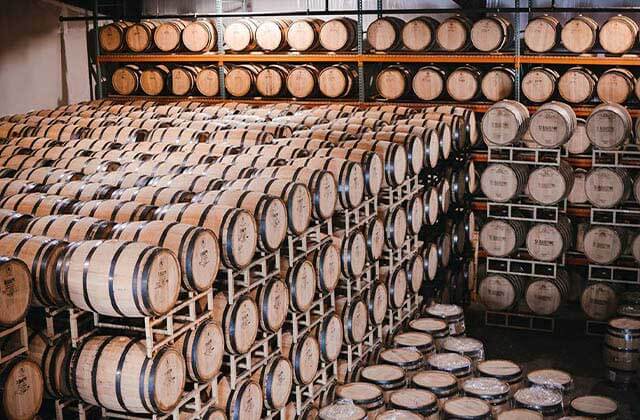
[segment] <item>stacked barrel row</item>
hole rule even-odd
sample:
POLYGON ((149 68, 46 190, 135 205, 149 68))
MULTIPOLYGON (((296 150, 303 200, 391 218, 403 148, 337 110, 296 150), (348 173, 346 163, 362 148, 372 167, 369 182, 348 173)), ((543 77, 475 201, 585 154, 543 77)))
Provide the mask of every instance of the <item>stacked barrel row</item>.
MULTIPOLYGON (((407 124, 399 124, 413 112, 405 108, 388 107, 364 111, 336 106, 310 109, 288 104, 253 109, 241 104, 208 107, 194 102, 160 105, 149 102, 119 104, 103 101, 5 117, 1 126, 3 179, 0 206, 5 209, 4 252, 35 261, 34 251, 47 246, 53 256, 38 260, 35 298, 46 307, 72 306, 109 320, 109 326, 134 324, 142 317, 153 319, 172 313, 176 306, 187 304, 204 317, 181 335, 167 338, 181 344, 150 349, 140 341, 101 330, 74 350, 67 339, 51 343, 41 334, 33 335, 34 345, 65 348, 79 361, 99 350, 136 363, 161 363, 183 377, 157 398, 162 405, 111 398, 91 392, 96 375, 73 364, 71 383, 47 392, 56 399, 74 397, 109 412, 170 412, 182 401, 186 381, 215 381, 218 406, 233 418, 233 401, 264 401, 265 412, 308 409, 312 402, 298 401, 298 390, 316 387, 317 372, 334 361, 343 339, 357 341, 361 307, 338 297, 335 316, 329 309, 301 335, 292 328, 295 313, 317 319, 309 308, 322 294, 331 303, 333 289, 344 295, 348 287, 343 281, 371 267, 381 255, 385 240, 404 245, 407 225, 418 232, 425 218, 434 224, 441 212, 439 200, 450 200, 451 189, 441 187, 425 213, 421 193, 392 213, 373 205, 367 223, 346 226, 365 201, 369 206, 382 189, 403 184, 409 172, 414 179, 426 165, 432 170, 446 166, 451 149, 464 143, 471 124, 438 122, 445 114, 432 110, 407 124), (283 241, 305 235, 310 227, 318 226, 331 238, 311 254, 293 258, 283 241), (244 370, 239 361, 253 357, 252 367, 244 370), (212 338, 192 353, 202 335, 212 338), (65 267, 58 278, 53 269, 58 263, 65 267), (348 303, 358 311, 344 310, 348 303), (330 219, 334 230, 326 228, 330 219)), ((380 308, 363 293, 357 299, 364 308, 365 330, 371 307, 380 320, 380 308)), ((411 269, 419 279, 423 249, 414 249, 411 269)), ((376 285, 376 298, 387 304, 386 284, 369 275, 376 285)), ((47 368, 48 375, 59 378, 65 363, 63 358, 47 368)), ((264 413, 262 405, 253 407, 258 418, 264 413)), ((430 256, 432 273, 439 263, 430 256)), ((330 379, 321 385, 330 390, 330 379)))
POLYGON ((216 66, 182 65, 171 67, 161 64, 142 67, 131 63, 114 70, 111 75, 111 84, 115 93, 122 95, 142 95, 153 96, 164 95, 187 96, 191 95, 218 96, 220 87, 219 71, 222 70, 226 92, 233 97, 287 97, 304 98, 320 96, 331 98, 352 97, 357 89, 357 72, 354 66, 343 64, 328 65, 308 64, 299 65, 277 64, 266 65, 256 64, 248 64, 226 65, 220 69, 216 66))
MULTIPOLYGON (((625 107, 615 104, 604 104, 596 107, 586 121, 578 121, 570 107, 563 103, 551 102, 542 106, 530 118, 525 107, 512 101, 504 101, 493 106, 486 114, 482 122, 483 134, 495 159, 489 161, 481 176, 481 189, 493 208, 516 203, 509 214, 487 220, 480 233, 480 243, 489 256, 506 259, 522 257, 555 265, 568 252, 583 254, 592 266, 588 274, 599 267, 618 266, 636 267, 640 262, 640 236, 634 227, 638 222, 637 201, 633 199, 633 183, 637 184, 635 147, 627 145, 634 138, 631 119, 625 107), (584 153, 592 149, 594 166, 587 170, 575 168, 558 152, 560 147, 571 153, 584 153), (593 209, 589 220, 569 218, 564 211, 545 213, 552 206, 566 206, 565 202, 572 206, 587 206, 593 209), (603 153, 621 153, 621 168, 610 159, 611 166, 600 163, 603 153), (604 220, 593 216, 598 209, 614 213, 621 209, 626 216, 604 220), (509 151, 517 163, 510 162, 499 151, 509 151), (531 208, 540 206, 534 216, 531 208), (620 228, 619 222, 632 228, 620 228), (506 124, 496 125, 499 119, 506 124)), ((541 315, 550 315, 557 311, 565 301, 579 300, 584 311, 590 319, 605 320, 616 314, 619 299, 622 307, 631 313, 637 304, 632 289, 594 280, 579 268, 567 270, 556 265, 556 272, 541 272, 546 279, 527 278, 515 272, 504 274, 493 270, 479 283, 479 297, 489 309, 501 311, 514 310, 524 301, 528 310, 541 315)))
POLYGON ((463 310, 457 305, 434 304, 425 308, 418 318, 410 320, 406 328, 400 329, 369 363, 360 369, 357 381, 340 385, 336 389, 337 402, 321 409, 318 414, 320 419, 329 420, 338 418, 413 419, 467 418, 509 420, 536 420, 546 418, 560 418, 563 414, 589 415, 605 413, 614 417, 618 410, 616 401, 606 397, 590 395, 576 396, 572 375, 562 370, 545 368, 525 372, 519 364, 509 360, 491 359, 482 341, 465 335, 463 310))

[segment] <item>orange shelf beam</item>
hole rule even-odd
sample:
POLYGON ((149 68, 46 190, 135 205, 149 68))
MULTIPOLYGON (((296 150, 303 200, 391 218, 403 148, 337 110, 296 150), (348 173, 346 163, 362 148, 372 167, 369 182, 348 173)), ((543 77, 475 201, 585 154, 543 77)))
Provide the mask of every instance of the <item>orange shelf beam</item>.
POLYGON ((595 65, 618 66, 640 66, 640 56, 635 55, 617 56, 608 56, 588 55, 572 56, 536 55, 524 55, 520 57, 520 63, 527 64, 547 64, 570 65, 595 65))

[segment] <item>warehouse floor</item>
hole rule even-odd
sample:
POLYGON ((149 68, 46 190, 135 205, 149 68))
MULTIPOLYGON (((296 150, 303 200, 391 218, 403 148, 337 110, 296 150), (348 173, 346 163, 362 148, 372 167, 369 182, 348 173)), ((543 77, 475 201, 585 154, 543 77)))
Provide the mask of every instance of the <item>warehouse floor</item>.
MULTIPOLYGON (((557 326, 555 334, 534 332, 484 326, 483 313, 473 311, 466 314, 468 335, 483 340, 487 359, 510 359, 520 364, 525 372, 543 368, 557 368, 567 371, 573 376, 575 385, 575 396, 590 394, 604 395, 615 399, 619 406, 618 420, 640 419, 640 390, 637 386, 626 389, 617 388, 605 380, 605 368, 602 357, 602 337, 585 336, 582 330, 572 327, 573 334, 565 330, 570 324, 557 326)), ((584 321, 581 326, 584 330, 584 321)))

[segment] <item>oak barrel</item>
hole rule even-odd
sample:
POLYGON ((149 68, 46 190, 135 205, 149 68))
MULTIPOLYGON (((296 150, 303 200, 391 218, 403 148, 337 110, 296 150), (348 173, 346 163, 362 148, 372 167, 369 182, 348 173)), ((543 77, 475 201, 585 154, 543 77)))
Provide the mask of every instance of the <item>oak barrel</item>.
POLYGON ((101 50, 108 53, 112 53, 120 51, 124 49, 126 45, 125 40, 125 35, 127 28, 131 26, 132 22, 118 21, 103 26, 99 29, 98 36, 101 50))
POLYGON ((528 194, 531 199, 536 202, 543 205, 552 205, 557 203, 566 198, 569 194, 573 186, 573 169, 565 160, 561 160, 560 165, 556 167, 548 166, 539 167, 531 172, 527 184, 528 194))
POLYGON ((286 77, 286 86, 289 93, 296 98, 304 98, 312 96, 316 91, 318 84, 319 73, 318 68, 310 64, 301 64, 303 65, 298 65, 291 68, 286 77))
POLYGON ((288 359, 279 355, 266 363, 264 367, 256 372, 252 377, 255 381, 261 385, 264 396, 264 405, 269 409, 280 409, 284 407, 289 399, 292 390, 293 380, 293 369, 292 362, 288 359))
POLYGON ((178 338, 172 346, 181 353, 186 363, 186 372, 190 380, 197 382, 207 382, 214 378, 218 373, 222 365, 224 350, 224 336, 221 327, 210 319, 206 319, 194 328, 189 330, 178 338))
POLYGON ((292 21, 287 18, 275 18, 270 20, 264 21, 257 26, 255 33, 256 42, 258 47, 265 51, 280 51, 288 48, 288 42, 287 33, 292 21))
POLYGON ((399 49, 402 43, 401 31, 405 24, 405 23, 402 19, 392 16, 386 16, 378 18, 371 23, 369 25, 366 32, 366 38, 373 51, 382 51, 395 50, 399 49))
POLYGON ((624 54, 628 52, 638 44, 638 35, 640 31, 638 23, 631 17, 620 15, 616 15, 608 18, 606 22, 601 27, 599 33, 599 42, 605 51, 612 54, 624 54))
POLYGON ((499 66, 491 69, 483 75, 481 83, 481 90, 484 97, 493 102, 501 101, 501 100, 509 98, 513 95, 515 83, 515 71, 507 67, 499 66))
POLYGON ((618 305, 618 298, 615 288, 603 282, 597 282, 587 286, 582 293, 580 297, 580 304, 583 311, 589 318, 601 321, 606 321, 616 314, 616 312, 618 305))
POLYGON ((589 228, 585 234, 583 239, 584 253, 587 258, 597 264, 605 265, 609 265, 619 258, 625 250, 627 246, 627 237, 624 231, 614 227, 593 225, 589 228))
POLYGON ((632 187, 630 177, 627 171, 621 168, 611 168, 606 167, 602 168, 592 168, 587 174, 585 178, 585 192, 587 200, 594 206, 600 208, 613 208, 625 201, 630 197, 632 187))
POLYGON ((29 233, 33 235, 40 235, 61 240, 73 242, 79 241, 101 239, 107 239, 111 233, 114 224, 111 222, 91 217, 71 215, 54 215, 50 216, 45 216, 32 219, 24 229, 24 233, 29 233))
POLYGON ((258 74, 262 68, 262 66, 249 64, 240 64, 230 67, 225 76, 225 88, 230 95, 234 97, 242 97, 248 95, 255 90, 256 79, 258 74))
POLYGON ((583 15, 579 15, 571 18, 564 25, 561 32, 561 37, 562 43, 566 49, 573 53, 584 53, 590 51, 594 46, 597 40, 598 24, 594 19, 583 15))
POLYGON ((259 312, 255 302, 250 296, 244 295, 234 300, 233 304, 228 304, 228 297, 223 293, 219 293, 214 296, 214 305, 212 313, 212 319, 218 323, 222 328, 224 333, 224 342, 226 351, 232 354, 239 354, 246 353, 253 345, 257 337, 259 326, 259 312))
POLYGON ((325 21, 320 28, 319 37, 319 41, 323 48, 329 51, 348 51, 355 48, 357 39, 357 23, 354 19, 347 17, 339 17, 325 21))
POLYGON ((470 33, 470 37, 474 48, 482 52, 490 52, 499 51, 510 47, 514 39, 514 29, 510 21, 503 17, 496 15, 492 15, 481 19, 473 23, 470 33))
POLYGON ((199 53, 208 52, 216 46, 217 40, 217 31, 215 25, 208 20, 196 20, 187 24, 182 31, 181 40, 185 48, 190 51, 199 53))
POLYGON ((559 41, 561 27, 557 17, 546 15, 541 15, 530 19, 525 29, 523 39, 528 49, 536 53, 542 53, 550 51, 556 47, 559 41))
POLYGON ((555 278, 545 279, 539 279, 529 283, 525 292, 525 300, 529 308, 533 312, 540 315, 549 315, 555 313, 563 302, 566 301, 569 291, 569 286, 568 275, 566 271, 558 269, 555 278))
POLYGON ((556 70, 546 67, 534 67, 529 70, 522 79, 522 92, 526 98, 533 102, 542 103, 550 100, 555 93, 560 75, 556 70))
POLYGON ((153 38, 154 45, 162 52, 172 52, 178 50, 181 45, 181 40, 182 32, 187 24, 181 20, 168 20, 170 21, 165 21, 159 24, 154 31, 153 38))
POLYGON ((526 124, 529 118, 529 113, 528 108, 518 102, 509 100, 503 100, 490 107, 484 115, 481 122, 483 138, 490 143, 498 145, 508 145, 520 140, 526 129, 526 124))
POLYGON ((118 95, 131 95, 137 92, 140 87, 140 82, 141 72, 138 66, 132 64, 128 64, 117 69, 112 73, 111 82, 113 88, 118 95))
POLYGON ((344 332, 344 342, 351 344, 358 344, 364 340, 368 327, 368 313, 367 306, 360 297, 356 297, 348 301, 346 297, 341 297, 336 300, 335 310, 337 315, 341 318, 344 332))
POLYGON ((288 43, 293 51, 308 51, 317 49, 320 43, 319 36, 320 31, 323 21, 317 18, 309 17, 298 19, 289 25, 286 36, 288 43))
POLYGON ((199 93, 203 95, 208 97, 217 96, 219 93, 219 71, 218 66, 209 66, 203 67, 197 75, 196 80, 196 86, 199 93))
POLYGON ((472 28, 472 22, 467 18, 460 15, 449 17, 441 21, 436 30, 436 40, 440 48, 445 51, 463 51, 469 49, 471 46, 471 41, 470 32, 472 28))
POLYGON ((0 259, 0 281, 4 286, 0 291, 0 304, 3 309, 0 313, 0 327, 11 327, 24 319, 30 304, 32 289, 32 275, 27 265, 21 260, 17 258, 11 258, 2 256, 0 259))
POLYGON ((284 94, 286 90, 286 85, 289 72, 289 67, 285 65, 275 64, 271 64, 260 70, 256 77, 255 83, 256 85, 256 89, 261 96, 272 97, 280 96, 284 94))
POLYGON ((529 121, 529 134, 536 143, 542 147, 549 149, 556 148, 567 142, 571 137, 577 126, 577 120, 576 115, 571 106, 561 102, 553 101, 544 104, 537 109, 531 117, 529 121))
POLYGON ((435 33, 440 22, 429 16, 419 16, 406 22, 402 28, 401 36, 403 45, 409 50, 414 51, 427 51, 433 49, 436 41, 435 33))
POLYGON ((490 310, 499 311, 504 311, 513 308, 524 295, 524 288, 525 282, 523 278, 514 275, 498 274, 492 274, 481 280, 478 291, 481 302, 490 310))
POLYGON ((139 53, 148 51, 154 48, 154 44, 153 40, 155 31, 159 24, 156 21, 144 20, 133 24, 126 29, 125 36, 125 41, 128 49, 135 53, 139 53))
POLYGON ((9 420, 19 420, 36 418, 43 402, 44 394, 44 386, 43 375, 38 365, 34 361, 16 358, 7 362, 0 370, 0 415, 9 420))
POLYGON ((618 104, 610 103, 597 105, 592 111, 586 121, 586 132, 588 137, 592 144, 598 148, 609 150, 616 149, 626 142, 632 134, 632 122, 630 114, 625 107, 618 104))
POLYGON ((257 45, 255 36, 258 23, 252 19, 246 18, 237 20, 226 26, 224 32, 224 41, 228 48, 234 52, 246 52, 255 49, 257 45))
POLYGON ((278 278, 263 285, 257 286, 254 297, 259 311, 259 317, 260 327, 263 331, 272 332, 278 332, 282 327, 287 318, 289 303, 289 290, 286 283, 278 278))
POLYGON ((297 312, 305 312, 312 306, 315 294, 316 284, 316 271, 311 261, 304 259, 298 259, 290 264, 288 258, 283 256, 281 259, 280 278, 287 283, 289 289, 290 305, 290 310, 297 312))
POLYGON ((596 88, 598 96, 601 102, 624 104, 633 94, 636 82, 634 74, 626 68, 609 68, 598 79, 596 88))
POLYGON ((140 84, 142 90, 146 95, 153 96, 159 95, 167 90, 170 78, 170 72, 167 66, 159 64, 141 71, 140 84))
POLYGON ((375 80, 377 92, 385 99, 390 100, 395 100, 405 95, 408 91, 413 77, 411 71, 405 67, 400 65, 391 65, 381 70, 377 75, 375 80))
POLYGON ((336 64, 324 68, 318 75, 318 88, 323 95, 330 98, 335 98, 348 96, 351 92, 357 78, 357 72, 350 66, 346 64, 336 64))
POLYGON ((566 70, 559 79, 557 84, 558 92, 563 99, 568 102, 574 104, 582 103, 590 101, 594 94, 598 83, 598 78, 589 68, 577 66, 566 70))
POLYGON ((447 92, 455 102, 466 102, 471 101, 479 95, 481 91, 481 84, 482 74, 478 68, 468 65, 457 68, 448 75, 446 82, 446 88, 447 92))
POLYGON ((445 86, 446 73, 442 68, 431 65, 424 66, 417 70, 412 80, 412 89, 414 94, 420 99, 427 101, 435 100, 441 96, 444 90, 445 86))

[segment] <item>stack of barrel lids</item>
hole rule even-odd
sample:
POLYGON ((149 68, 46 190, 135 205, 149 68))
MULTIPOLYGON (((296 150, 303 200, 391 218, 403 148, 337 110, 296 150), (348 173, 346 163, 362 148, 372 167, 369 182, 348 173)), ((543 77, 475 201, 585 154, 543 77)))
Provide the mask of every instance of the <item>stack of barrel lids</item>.
POLYGON ((332 400, 335 378, 355 378, 348 364, 371 356, 381 339, 390 295, 397 306, 406 305, 416 312, 421 278, 435 279, 452 247, 450 233, 426 250, 415 237, 422 224, 431 226, 445 217, 443 204, 452 201, 453 179, 446 169, 472 114, 457 118, 458 110, 430 110, 413 117, 416 111, 394 106, 359 109, 341 105, 306 108, 291 103, 253 108, 236 102, 210 106, 195 102, 160 104, 150 101, 120 103, 104 100, 4 117, 0 122, 0 254, 21 260, 31 269, 31 300, 44 308, 30 313, 29 325, 32 329, 29 357, 42 368, 46 392, 63 418, 96 407, 103 416, 150 416, 170 413, 188 418, 225 413, 230 418, 257 418, 312 411, 332 400), (423 191, 415 178, 422 173, 424 179, 438 178, 423 191), (122 375, 124 371, 141 372, 132 379, 122 375), (387 264, 386 283, 378 280, 387 264))
POLYGON ((465 335, 463 310, 456 305, 434 304, 425 308, 421 318, 411 320, 405 328, 397 332, 379 353, 378 357, 360 371, 359 380, 336 386, 336 402, 319 409, 319 417, 324 420, 343 419, 436 419, 444 418, 467 419, 536 420, 555 418, 570 414, 590 418, 615 418, 618 410, 616 401, 597 395, 576 396, 572 375, 562 370, 546 368, 526 372, 516 363, 510 360, 489 358, 482 341, 465 335))
POLYGON ((27 323, 25 319, 31 304, 38 304, 31 301, 32 285, 32 268, 20 259, 3 255, 0 259, 0 329, 0 392, 2 396, 0 400, 0 417, 9 419, 32 418, 36 416, 43 402, 45 390, 45 383, 42 371, 38 363, 26 358, 29 347, 27 323))

